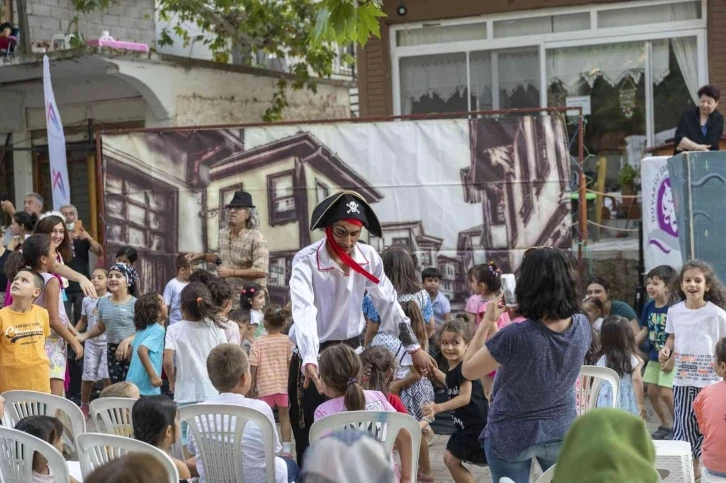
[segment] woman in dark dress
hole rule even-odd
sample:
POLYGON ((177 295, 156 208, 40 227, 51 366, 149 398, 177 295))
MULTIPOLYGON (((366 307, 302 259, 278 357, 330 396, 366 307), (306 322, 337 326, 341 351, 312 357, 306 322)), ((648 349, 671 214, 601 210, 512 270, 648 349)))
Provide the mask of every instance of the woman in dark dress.
POLYGON ((683 113, 676 129, 674 155, 684 151, 719 151, 719 142, 724 130, 724 116, 716 110, 720 97, 720 89, 712 85, 707 85, 700 88, 698 92, 699 100, 699 106, 683 113))

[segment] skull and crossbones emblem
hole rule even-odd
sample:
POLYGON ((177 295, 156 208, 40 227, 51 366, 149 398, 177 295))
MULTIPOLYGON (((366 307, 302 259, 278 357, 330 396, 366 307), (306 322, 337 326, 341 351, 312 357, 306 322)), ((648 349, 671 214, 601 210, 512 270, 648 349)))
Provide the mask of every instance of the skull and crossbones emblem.
POLYGON ((345 205, 348 207, 347 214, 355 213, 360 214, 359 208, 359 204, 353 201, 350 202, 345 205))

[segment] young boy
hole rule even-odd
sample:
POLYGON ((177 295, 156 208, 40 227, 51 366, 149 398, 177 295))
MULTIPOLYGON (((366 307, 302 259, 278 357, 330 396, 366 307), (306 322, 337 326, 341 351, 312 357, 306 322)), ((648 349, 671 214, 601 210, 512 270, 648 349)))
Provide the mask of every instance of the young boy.
POLYGON ((249 355, 254 338, 254 333, 256 326, 250 325, 250 315, 249 310, 240 308, 241 309, 236 309, 230 312, 228 316, 229 320, 234 322, 239 326, 241 342, 240 345, 246 352, 249 355))
POLYGON ((668 337, 665 330, 668 308, 668 285, 677 272, 671 267, 663 264, 651 270, 647 275, 646 291, 651 299, 645 306, 640 321, 641 328, 647 331, 647 340, 649 360, 642 380, 648 384, 648 396, 661 422, 660 428, 652 434, 653 439, 667 439, 673 432, 674 403, 672 390, 674 375, 673 371, 675 358, 661 364, 658 360, 658 353, 663 347, 668 337))
MULTIPOLYGON (((247 398, 243 396, 249 392, 252 380, 248 358, 244 350, 238 345, 226 343, 215 347, 210 353, 207 360, 207 369, 211 382, 220 393, 202 404, 228 404, 251 408, 263 413, 269 420, 274 430, 274 452, 279 453, 282 449, 277 432, 273 414, 269 405, 262 401, 247 398)), ((242 438, 242 470, 246 480, 255 481, 266 481, 265 455, 262 434, 257 424, 249 423, 245 428, 242 438)), ((299 470, 297 465, 292 459, 275 457, 275 483, 289 483, 299 480, 299 470)), ((207 483, 201 459, 197 458, 196 465, 199 476, 199 483, 207 483)), ((190 430, 188 442, 189 453, 195 455, 197 451, 194 437, 190 430)), ((217 428, 223 425, 220 416, 216 421, 217 428)), ((232 428, 224 428, 232 432, 232 428)))
POLYGON ((169 316, 168 326, 172 325, 182 319, 181 310, 181 290, 188 285, 191 272, 191 263, 188 259, 186 254, 180 252, 175 259, 175 267, 177 274, 176 278, 169 281, 165 288, 163 295, 164 303, 168 306, 169 316))
POLYGON ((13 300, 9 306, 0 309, 0 393, 12 390, 28 390, 46 393, 50 393, 50 370, 49 361, 45 351, 45 340, 50 334, 49 315, 46 309, 32 304, 41 294, 44 288, 44 280, 39 274, 22 268, 13 280, 10 289, 13 300))
POLYGON ((451 310, 449 301, 439 290, 440 283, 442 276, 439 270, 434 267, 424 268, 421 275, 424 287, 430 297, 432 305, 437 332, 443 324, 451 319, 451 310))

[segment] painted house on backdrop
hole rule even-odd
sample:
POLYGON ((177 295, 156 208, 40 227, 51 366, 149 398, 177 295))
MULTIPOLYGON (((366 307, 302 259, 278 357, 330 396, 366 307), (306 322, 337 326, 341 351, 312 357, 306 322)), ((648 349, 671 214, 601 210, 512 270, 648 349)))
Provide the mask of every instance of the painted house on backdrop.
POLYGON ((439 252, 437 259, 437 265, 442 277, 439 290, 449 299, 452 304, 455 304, 455 309, 459 307, 463 308, 467 293, 466 285, 465 281, 466 277, 466 272, 463 267, 463 261, 454 253, 450 256, 445 255, 444 252, 439 252))
MULTIPOLYGON (((269 296, 272 302, 282 304, 287 302, 289 295, 288 281, 291 274, 291 261, 299 249, 324 236, 323 230, 310 231, 309 224, 313 209, 324 198, 342 189, 356 190, 370 203, 377 203, 384 196, 334 153, 308 132, 302 132, 282 139, 208 163, 208 185, 205 190, 208 209, 222 211, 222 207, 231 199, 233 192, 242 189, 251 193, 260 217, 260 229, 267 242, 270 253, 270 269, 268 281, 269 296)), ((207 224, 206 233, 210 250, 215 251, 218 246, 219 222, 207 224)))
POLYGON ((442 238, 429 235, 425 233, 422 222, 418 221, 381 222, 383 238, 371 237, 371 245, 375 247, 380 254, 388 247, 395 245, 400 245, 406 247, 415 258, 417 271, 421 271, 424 267, 436 266, 438 253, 441 248, 443 242, 442 238))
MULTIPOLYGON (((518 269, 524 249, 538 245, 569 247, 571 242, 570 226, 571 222, 568 186, 570 157, 565 143, 566 137, 564 122, 559 117, 543 116, 474 120, 470 121, 471 169, 464 178, 464 199, 469 203, 481 203, 483 220, 479 247, 486 251, 486 258, 496 261, 505 273, 518 269), (513 139, 511 143, 501 145, 501 139, 513 139), (472 196, 476 190, 481 196, 472 196)), ((460 235, 459 242, 466 244, 466 238, 460 235)), ((464 251, 466 266, 470 260, 464 251)))
POLYGON ((459 232, 457 239, 457 251, 462 261, 462 270, 466 276, 469 269, 478 264, 484 263, 486 258, 486 253, 482 244, 484 225, 478 225, 465 231, 459 232))

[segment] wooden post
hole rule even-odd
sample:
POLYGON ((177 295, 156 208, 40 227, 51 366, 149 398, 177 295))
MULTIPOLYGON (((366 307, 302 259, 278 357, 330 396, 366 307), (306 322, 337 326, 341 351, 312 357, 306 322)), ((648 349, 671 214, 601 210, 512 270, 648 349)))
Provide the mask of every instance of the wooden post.
POLYGON ((87 154, 87 175, 89 199, 90 224, 89 231, 94 240, 99 240, 98 235, 98 214, 96 184, 96 161, 94 153, 87 154))

